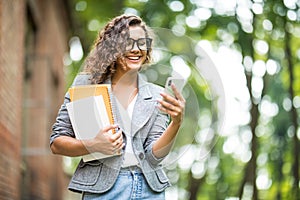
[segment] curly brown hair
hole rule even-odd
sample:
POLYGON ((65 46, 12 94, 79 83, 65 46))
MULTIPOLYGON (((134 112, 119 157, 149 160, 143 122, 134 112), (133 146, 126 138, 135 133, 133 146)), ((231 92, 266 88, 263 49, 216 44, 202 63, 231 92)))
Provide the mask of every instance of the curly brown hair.
MULTIPOLYGON (((125 51, 126 45, 126 41, 129 37, 129 26, 139 26, 144 29, 146 37, 149 37, 150 33, 149 29, 139 16, 131 15, 122 15, 112 19, 99 33, 95 41, 94 46, 87 58, 85 62, 84 71, 91 74, 91 80, 92 84, 97 84, 102 83, 109 78, 115 73, 116 69, 116 63, 117 59, 122 57, 125 51)), ((149 46, 146 59, 144 64, 150 63, 152 48, 149 46)))

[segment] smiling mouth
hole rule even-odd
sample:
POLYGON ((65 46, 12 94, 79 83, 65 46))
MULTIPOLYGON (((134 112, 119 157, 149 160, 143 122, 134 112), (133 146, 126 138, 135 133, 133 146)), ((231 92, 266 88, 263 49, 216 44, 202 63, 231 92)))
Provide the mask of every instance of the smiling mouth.
POLYGON ((142 56, 127 56, 126 58, 130 60, 135 61, 139 60, 141 57, 142 56))

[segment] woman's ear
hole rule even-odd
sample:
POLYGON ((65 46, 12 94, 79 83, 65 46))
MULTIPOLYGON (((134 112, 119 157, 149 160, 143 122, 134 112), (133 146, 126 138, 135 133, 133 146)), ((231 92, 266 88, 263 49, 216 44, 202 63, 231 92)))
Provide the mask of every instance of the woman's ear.
POLYGON ((150 58, 149 51, 147 51, 147 53, 145 61, 144 60, 143 64, 147 64, 150 63, 150 58))

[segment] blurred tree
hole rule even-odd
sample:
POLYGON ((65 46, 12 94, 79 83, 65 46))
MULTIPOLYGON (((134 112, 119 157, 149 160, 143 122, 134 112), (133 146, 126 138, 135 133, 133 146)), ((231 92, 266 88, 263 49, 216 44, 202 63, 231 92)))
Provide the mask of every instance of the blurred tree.
MULTIPOLYGON (((289 21, 288 16, 284 16, 283 18, 284 24, 285 38, 284 43, 284 49, 286 57, 286 64, 288 68, 289 78, 289 85, 288 90, 290 98, 294 100, 295 96, 295 79, 294 72, 295 74, 294 65, 294 58, 291 48, 292 44, 291 43, 291 39, 292 35, 291 35, 289 26, 293 26, 295 25, 289 21)), ((293 128, 294 128, 295 132, 293 136, 293 149, 294 157, 293 166, 292 168, 294 180, 293 181, 292 197, 295 199, 300 199, 299 186, 299 146, 300 148, 297 132, 299 127, 298 122, 298 117, 299 119, 295 106, 292 106, 290 114, 293 128)), ((284 7, 286 13, 288 13, 288 8, 284 7)))

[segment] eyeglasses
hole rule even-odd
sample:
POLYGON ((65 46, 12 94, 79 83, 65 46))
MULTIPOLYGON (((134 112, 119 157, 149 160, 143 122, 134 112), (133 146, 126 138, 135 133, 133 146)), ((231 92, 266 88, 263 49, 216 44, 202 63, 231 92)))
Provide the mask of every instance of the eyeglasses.
POLYGON ((126 42, 126 51, 130 51, 131 50, 134 48, 134 44, 136 43, 138 48, 140 49, 138 50, 149 50, 151 46, 152 40, 151 38, 140 38, 136 40, 132 39, 133 38, 128 38, 126 42))

